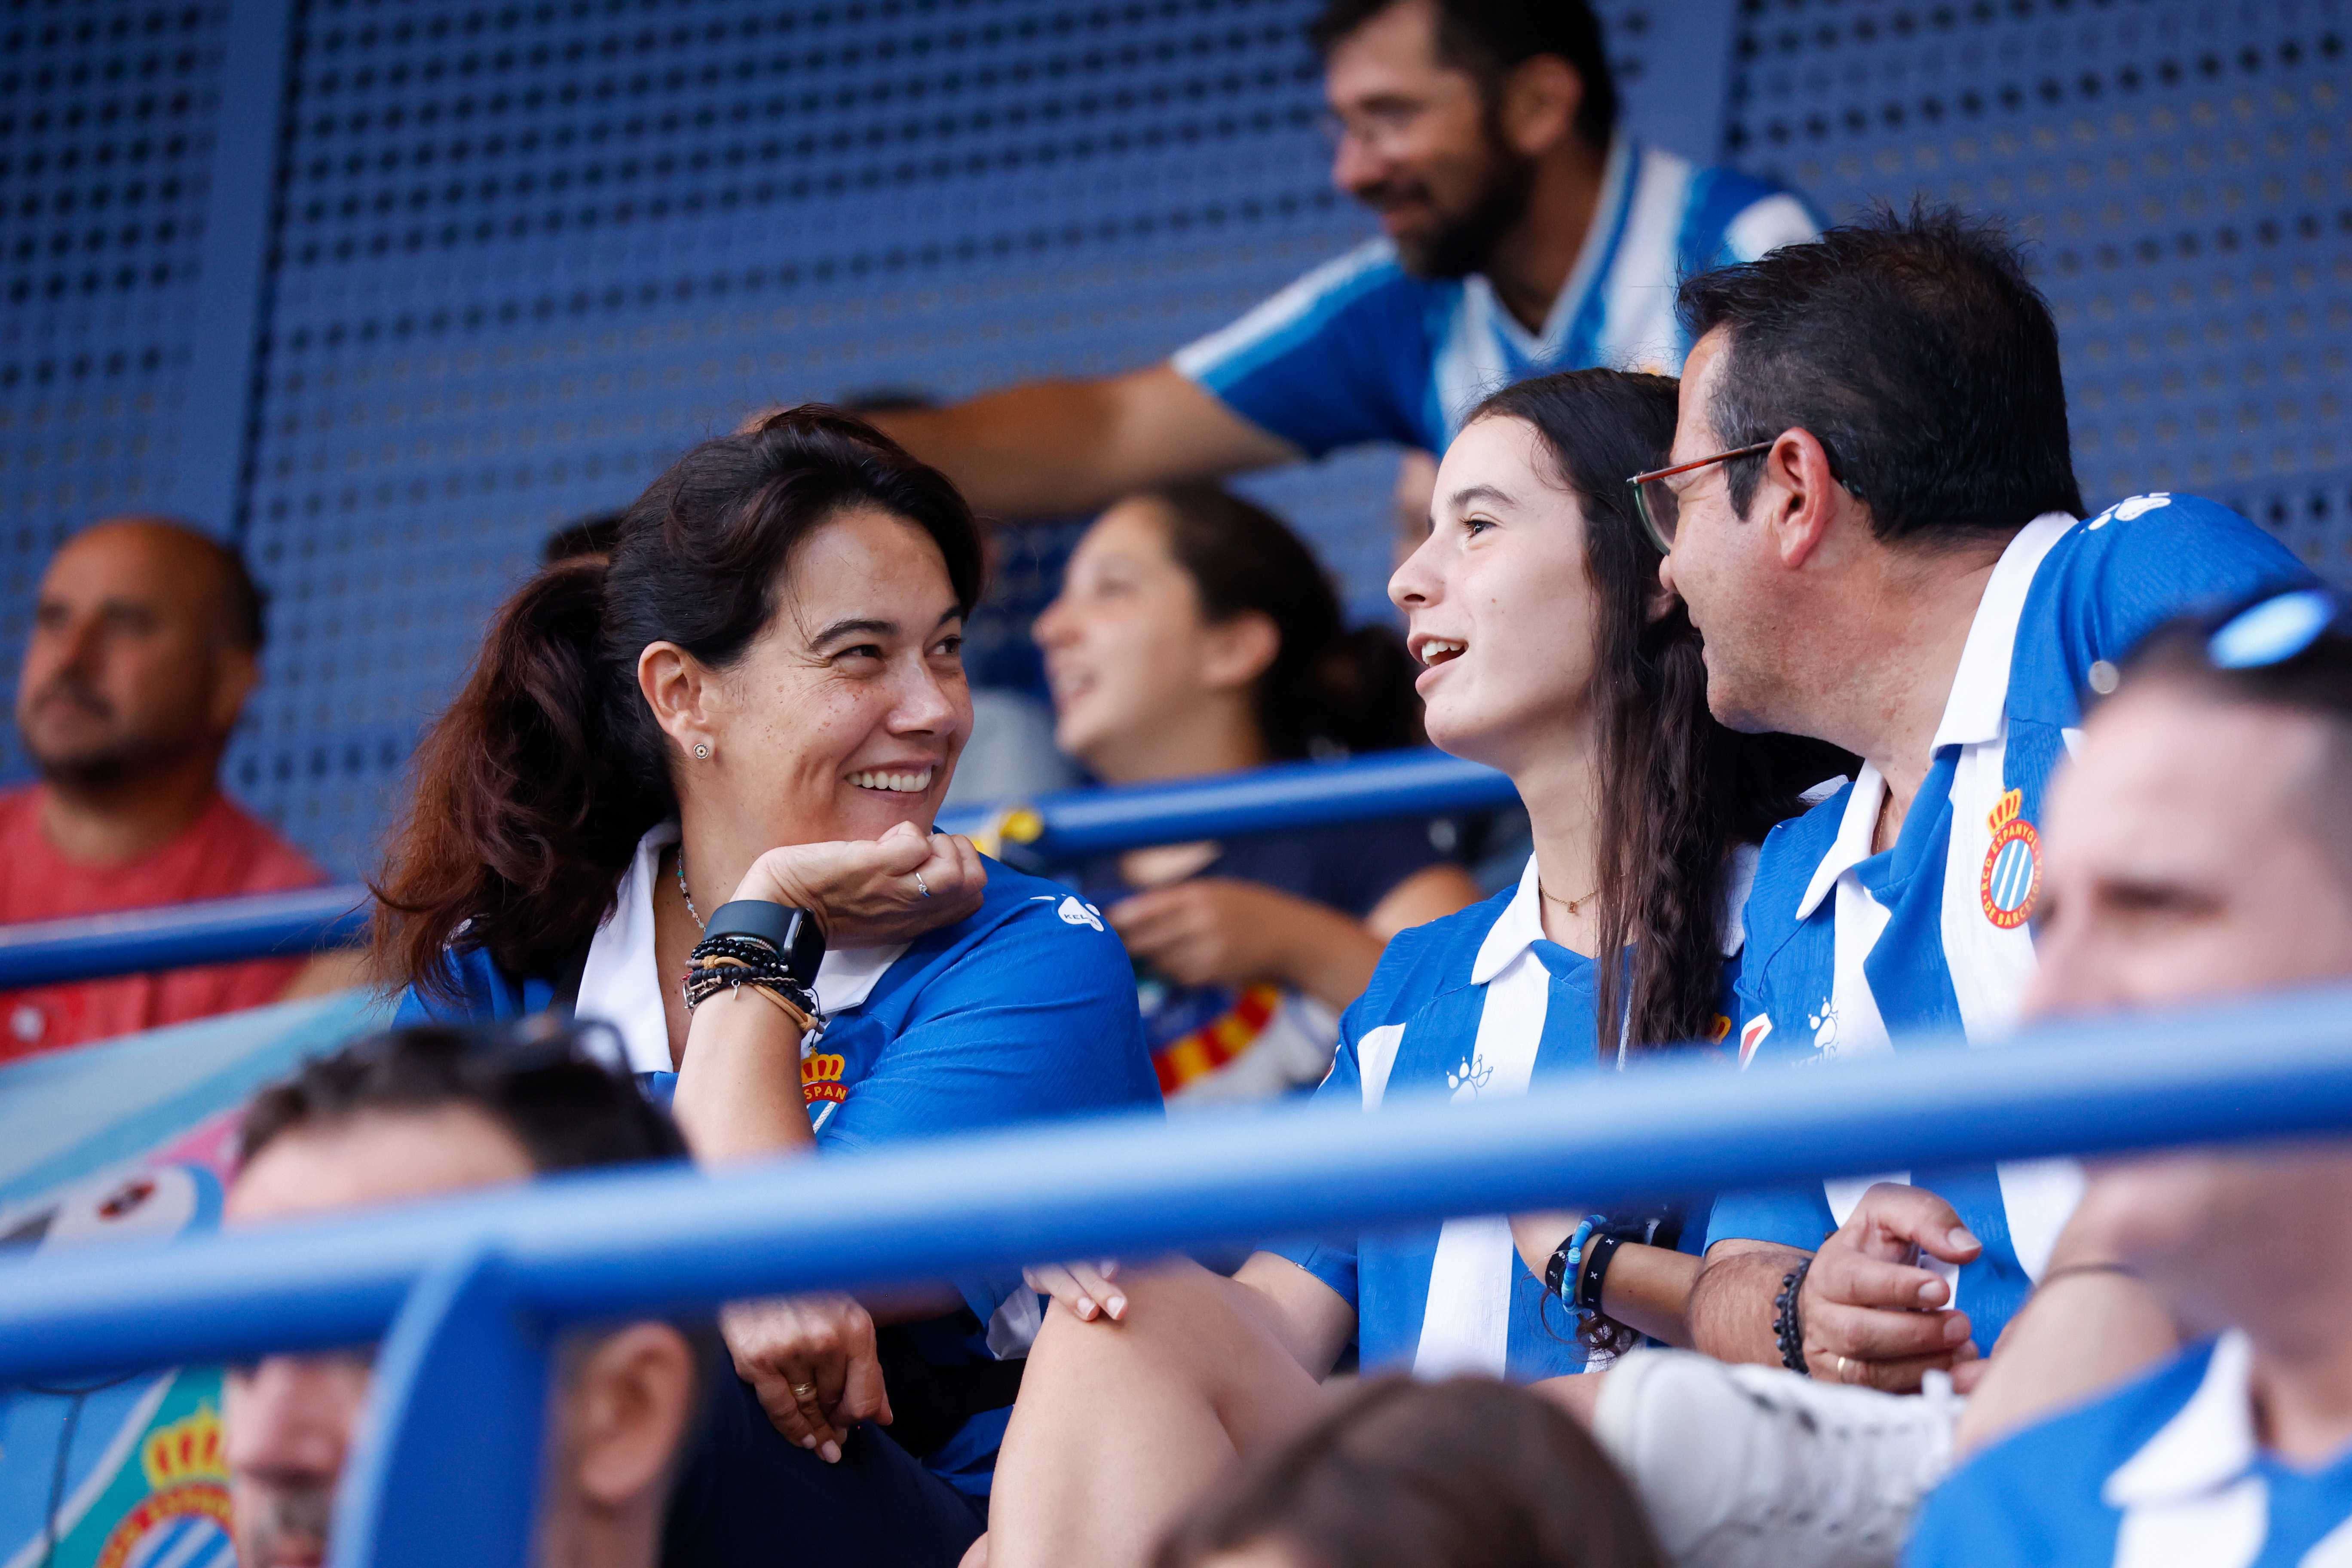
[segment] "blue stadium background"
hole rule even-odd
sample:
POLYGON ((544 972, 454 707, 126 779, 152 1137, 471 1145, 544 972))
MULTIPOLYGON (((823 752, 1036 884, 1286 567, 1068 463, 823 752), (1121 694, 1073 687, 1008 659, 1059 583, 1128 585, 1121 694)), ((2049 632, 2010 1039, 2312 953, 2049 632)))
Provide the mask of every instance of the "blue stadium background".
MULTIPOLYGON (((363 868, 416 733, 460 679, 482 618, 561 521, 624 501, 675 452, 757 403, 901 387, 953 396, 1022 375, 1113 371, 1156 359, 1365 233, 1368 221, 1329 190, 1307 0, 7 0, 0 26, 0 653, 12 673, 38 566, 65 532, 110 510, 171 509, 243 539, 275 602, 267 683, 230 759, 232 787, 336 869, 363 868)), ((2189 488, 2231 499, 2339 578, 2352 567, 2352 441, 2343 431, 2352 330, 2352 121, 2339 0, 1603 0, 1636 131, 1684 152, 1780 175, 1838 215, 1917 192, 2010 217, 2028 237, 2065 327, 2079 466, 2093 504, 2140 489, 2189 488)), ((1391 455, 1369 451, 1255 482, 1318 541, 1362 614, 1380 611, 1391 455)), ((1049 590, 1067 528, 1015 543, 973 651, 992 673, 1024 673, 1025 616, 1049 590)), ((0 779, 22 774, 12 732, 0 745, 0 779)))

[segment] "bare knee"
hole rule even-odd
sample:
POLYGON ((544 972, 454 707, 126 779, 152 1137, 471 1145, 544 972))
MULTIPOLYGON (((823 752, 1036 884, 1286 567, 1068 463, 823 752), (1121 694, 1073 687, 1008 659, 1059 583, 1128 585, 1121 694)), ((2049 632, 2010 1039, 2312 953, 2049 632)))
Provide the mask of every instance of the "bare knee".
POLYGON ((1109 1387, 1174 1384, 1214 1399, 1235 1369, 1257 1364, 1264 1354, 1284 1354, 1278 1339, 1242 1296, 1247 1289, 1184 1258, 1123 1273, 1119 1281, 1128 1295, 1128 1308, 1119 1320, 1082 1321, 1057 1302, 1049 1306, 1024 1373, 1024 1386, 1074 1384, 1087 1397, 1098 1397, 1109 1387))

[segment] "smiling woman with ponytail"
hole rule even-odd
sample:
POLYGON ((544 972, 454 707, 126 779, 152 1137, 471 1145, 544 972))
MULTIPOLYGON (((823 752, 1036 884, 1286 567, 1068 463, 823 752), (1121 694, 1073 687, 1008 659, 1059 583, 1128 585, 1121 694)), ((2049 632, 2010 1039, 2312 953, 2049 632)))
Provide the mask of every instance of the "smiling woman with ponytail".
MULTIPOLYGON (((1095 912, 1061 888, 993 863, 930 827, 971 725, 961 657, 961 624, 981 591, 982 546, 970 510, 947 479, 853 417, 810 405, 691 449, 627 510, 610 558, 560 563, 529 582, 497 614, 470 680, 419 750, 415 798, 380 880, 379 960, 404 986, 402 1022, 517 1016, 553 1007, 612 1024, 630 1067, 675 1107, 698 1157, 831 1152, 1031 1120, 1157 1104, 1126 956, 1095 912), (824 941, 810 990, 823 1049, 786 1013, 743 1002, 690 1010, 682 979, 713 914, 733 900, 800 909, 824 941)), ((851 1427, 876 1417, 949 1485, 983 1497, 1013 1390, 1035 1303, 1007 1273, 868 1307, 842 1297, 730 1308, 724 1325, 735 1363, 780 1432, 830 1462, 878 1440, 851 1427)))

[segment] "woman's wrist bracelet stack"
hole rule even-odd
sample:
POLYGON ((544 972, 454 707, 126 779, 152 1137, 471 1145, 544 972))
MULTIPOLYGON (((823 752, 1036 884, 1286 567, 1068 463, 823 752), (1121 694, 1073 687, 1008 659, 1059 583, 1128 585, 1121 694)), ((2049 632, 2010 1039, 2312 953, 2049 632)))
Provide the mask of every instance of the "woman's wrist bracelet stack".
POLYGON ((1804 1354, 1801 1313, 1800 1302, 1802 1287, 1812 1259, 1808 1258, 1785 1275, 1775 1300, 1774 1329, 1782 1363, 1788 1370, 1802 1374, 1811 1374, 1804 1354))
POLYGON ((1601 1295, 1610 1263, 1626 1238, 1602 1227, 1610 1223, 1605 1215, 1589 1215, 1554 1252, 1546 1269, 1546 1289, 1581 1314, 1601 1315, 1601 1295))
POLYGON ((783 957, 765 942, 749 937, 724 935, 706 938, 692 950, 685 982, 685 1000, 689 1011, 722 990, 740 992, 747 987, 785 1014, 801 1028, 806 1040, 813 1042, 824 1027, 822 1012, 814 989, 793 974, 783 957))

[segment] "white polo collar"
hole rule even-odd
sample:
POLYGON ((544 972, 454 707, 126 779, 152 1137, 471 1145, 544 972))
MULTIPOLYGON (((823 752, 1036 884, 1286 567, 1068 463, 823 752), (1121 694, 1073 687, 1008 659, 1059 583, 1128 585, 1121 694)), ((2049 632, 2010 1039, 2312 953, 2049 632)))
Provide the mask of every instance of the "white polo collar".
POLYGON ((1933 748, 1990 742, 2003 734, 2007 696, 2017 633, 2027 595, 2042 560, 2063 534, 2076 525, 2077 520, 2063 511, 2040 516, 2019 531, 2005 549, 1988 581, 1971 626, 1933 748))
MULTIPOLYGON (((1547 940, 1540 919, 1540 891, 1536 860, 1531 854, 1513 898, 1486 935, 1475 958, 1471 974, 1472 984, 1488 985, 1538 941, 1547 940)), ((1744 944, 1744 906, 1754 881, 1759 855, 1754 846, 1742 845, 1734 848, 1726 879, 1722 951, 1726 957, 1737 954, 1744 944)))
POLYGON ((2231 1331, 2216 1342, 2203 1377, 2192 1397, 2135 1455, 2108 1477, 2102 1489, 2102 1500, 2110 1507, 2126 1510, 2182 1501, 2222 1490, 2252 1469, 2259 1453, 2251 1386, 2252 1344, 2242 1332, 2231 1331))
MULTIPOLYGON (((630 1071, 672 1071, 662 984, 655 954, 653 900, 662 850, 680 838, 680 826, 674 818, 649 830, 641 839, 610 910, 594 933, 583 967, 575 1008, 576 1016, 606 1022, 618 1032, 630 1071)), ((904 942, 889 947, 827 951, 815 983, 819 1002, 828 1016, 862 1005, 884 972, 907 950, 904 942)))
POLYGON ((1514 896, 1486 934, 1474 960, 1471 976, 1473 984, 1489 984, 1538 941, 1544 940, 1540 913, 1538 871, 1535 858, 1530 855, 1514 896))
MULTIPOLYGON (((2007 697, 2018 629, 2028 594, 2043 558, 2077 520, 2063 511, 2037 517, 2014 536, 1995 564, 1975 613, 1931 749, 1992 742, 2004 735, 2007 697)), ((1885 778, 1874 766, 1865 763, 1855 781, 1836 837, 1812 877, 1796 911, 1798 920, 1809 919, 1844 873, 1869 858, 1885 793, 1885 778)))

